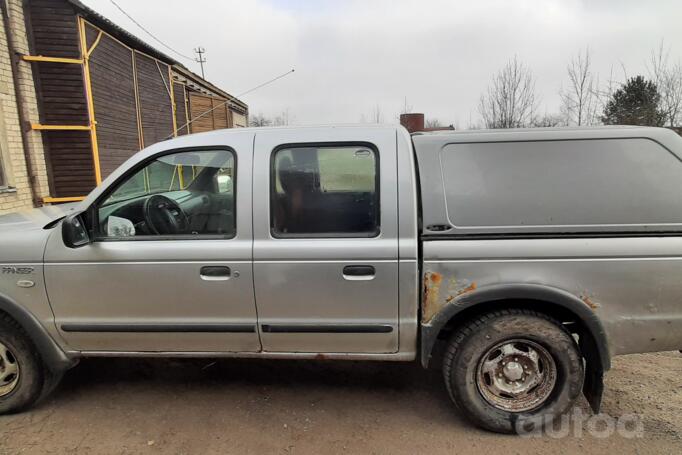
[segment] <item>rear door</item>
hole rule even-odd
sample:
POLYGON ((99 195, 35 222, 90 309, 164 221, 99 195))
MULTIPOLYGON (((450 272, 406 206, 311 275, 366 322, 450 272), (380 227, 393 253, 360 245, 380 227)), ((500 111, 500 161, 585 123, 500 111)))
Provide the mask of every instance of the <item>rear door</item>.
POLYGON ((396 131, 388 128, 327 128, 290 131, 264 131, 256 134, 254 162, 254 275, 260 334, 264 351, 278 352, 371 353, 392 353, 398 350, 398 252, 396 131))

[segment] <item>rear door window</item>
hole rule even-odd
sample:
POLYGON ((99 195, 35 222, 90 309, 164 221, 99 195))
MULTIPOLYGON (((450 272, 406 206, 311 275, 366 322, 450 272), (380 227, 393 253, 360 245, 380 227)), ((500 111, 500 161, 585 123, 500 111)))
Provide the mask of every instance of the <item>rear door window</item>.
POLYGON ((271 230, 275 237, 317 236, 328 237, 373 237, 379 233, 379 193, 378 154, 375 148, 363 145, 284 147, 274 151, 271 170, 271 230))

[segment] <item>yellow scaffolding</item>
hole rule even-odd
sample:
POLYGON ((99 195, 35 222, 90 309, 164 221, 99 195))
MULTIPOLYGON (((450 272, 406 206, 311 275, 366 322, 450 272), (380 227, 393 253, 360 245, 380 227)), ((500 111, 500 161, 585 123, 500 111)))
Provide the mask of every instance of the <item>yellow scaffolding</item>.
POLYGON ((56 63, 79 64, 83 64, 83 60, 81 59, 66 58, 56 57, 47 57, 40 55, 36 56, 28 55, 22 55, 22 60, 30 62, 47 62, 56 63))
POLYGON ((75 197, 44 197, 43 200, 44 203, 60 203, 73 202, 77 202, 81 201, 85 199, 85 196, 79 196, 75 197))
POLYGON ((35 123, 31 123, 31 130, 62 131, 86 131, 91 130, 91 127, 87 125, 47 125, 35 123))
MULTIPOLYGON (((81 54, 81 59, 54 57, 48 57, 40 55, 24 55, 21 57, 24 61, 33 62, 59 63, 68 64, 78 64, 83 66, 83 71, 85 87, 85 93, 88 110, 89 125, 47 125, 36 123, 31 123, 31 129, 41 131, 90 131, 96 184, 101 184, 102 180, 96 128, 97 123, 95 117, 92 89, 90 78, 89 57, 99 43, 102 36, 101 30, 90 48, 87 47, 85 32, 85 23, 82 17, 78 17, 78 26, 81 54)), ((49 203, 73 202, 83 200, 86 196, 75 196, 73 197, 44 197, 42 202, 49 203)))
POLYGON ((78 16, 78 26, 80 38, 81 53, 83 60, 83 70, 85 85, 85 92, 88 109, 88 113, 90 125, 91 140, 96 184, 100 185, 102 180, 99 153, 97 137, 97 132, 92 89, 89 64, 89 57, 99 43, 102 35, 102 31, 100 31, 93 45, 88 49, 87 44, 85 30, 85 23, 82 17, 78 16))

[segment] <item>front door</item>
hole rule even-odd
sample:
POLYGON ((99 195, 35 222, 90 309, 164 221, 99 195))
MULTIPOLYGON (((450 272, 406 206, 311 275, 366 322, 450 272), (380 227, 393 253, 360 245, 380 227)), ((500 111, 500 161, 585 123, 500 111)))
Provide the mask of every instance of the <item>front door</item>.
POLYGON ((334 353, 391 353, 398 351, 398 252, 396 132, 367 128, 360 138, 357 130, 301 129, 294 131, 265 131, 256 133, 254 160, 254 229, 254 272, 256 297, 263 350, 273 352, 334 353))
POLYGON ((253 290, 252 261, 251 180, 252 134, 237 135, 232 146, 200 146, 166 151, 151 157, 123 176, 106 191, 86 214, 87 223, 93 222, 95 242, 76 249, 65 248, 58 228, 50 238, 45 259, 46 284, 59 331, 71 348, 86 351, 219 352, 260 350, 253 290))

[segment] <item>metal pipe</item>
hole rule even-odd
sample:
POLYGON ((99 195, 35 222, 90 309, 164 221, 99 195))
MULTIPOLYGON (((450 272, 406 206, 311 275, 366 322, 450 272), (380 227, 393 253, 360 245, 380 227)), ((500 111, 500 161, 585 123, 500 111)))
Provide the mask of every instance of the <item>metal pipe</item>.
POLYGON ((16 102, 20 126, 20 132, 22 141, 23 151, 33 206, 36 207, 42 206, 42 201, 38 198, 35 187, 37 179, 33 167, 30 151, 30 145, 28 135, 29 127, 30 123, 26 116, 24 109, 25 102, 18 79, 19 73, 19 69, 18 62, 21 55, 16 49, 11 25, 7 0, 0 0, 0 9, 2 9, 3 24, 5 29, 12 71, 12 76, 16 102))

